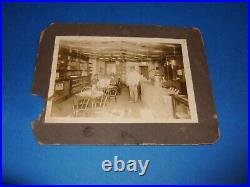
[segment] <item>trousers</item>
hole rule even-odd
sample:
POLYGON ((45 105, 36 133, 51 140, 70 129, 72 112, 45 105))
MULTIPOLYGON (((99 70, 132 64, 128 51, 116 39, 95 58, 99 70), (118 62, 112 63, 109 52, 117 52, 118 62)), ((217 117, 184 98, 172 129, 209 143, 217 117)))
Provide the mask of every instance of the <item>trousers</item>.
POLYGON ((137 85, 130 85, 129 88, 130 95, 130 99, 134 101, 135 102, 137 102, 138 98, 138 90, 137 85))

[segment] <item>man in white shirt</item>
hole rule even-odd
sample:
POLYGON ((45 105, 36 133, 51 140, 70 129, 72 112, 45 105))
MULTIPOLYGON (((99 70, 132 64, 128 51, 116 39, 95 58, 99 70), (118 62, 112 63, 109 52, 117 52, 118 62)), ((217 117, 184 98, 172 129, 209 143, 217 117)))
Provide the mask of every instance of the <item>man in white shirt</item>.
POLYGON ((137 102, 138 98, 138 87, 140 80, 140 75, 136 70, 135 72, 135 67, 133 66, 130 67, 130 71, 127 75, 127 84, 129 87, 130 96, 131 102, 137 102))

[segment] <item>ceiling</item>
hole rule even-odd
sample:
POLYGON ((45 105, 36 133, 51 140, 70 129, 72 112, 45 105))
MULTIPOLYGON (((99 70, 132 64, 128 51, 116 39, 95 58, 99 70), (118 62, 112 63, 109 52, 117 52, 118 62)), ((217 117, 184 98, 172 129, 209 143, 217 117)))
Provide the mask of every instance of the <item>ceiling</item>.
POLYGON ((61 40, 60 42, 60 46, 75 50, 90 57, 105 59, 107 60, 111 58, 113 59, 126 58, 132 60, 159 59, 166 58, 166 56, 182 56, 181 48, 180 44, 155 43, 132 42, 124 41, 93 41, 61 40))

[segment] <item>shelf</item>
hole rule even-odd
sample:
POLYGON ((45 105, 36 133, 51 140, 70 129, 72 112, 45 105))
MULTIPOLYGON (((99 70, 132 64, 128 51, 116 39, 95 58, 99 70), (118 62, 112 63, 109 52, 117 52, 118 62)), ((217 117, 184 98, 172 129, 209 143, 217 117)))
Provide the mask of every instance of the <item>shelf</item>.
POLYGON ((57 71, 83 71, 81 70, 77 70, 69 69, 71 70, 67 69, 57 69, 57 71))
POLYGON ((74 81, 77 79, 81 79, 85 77, 88 77, 86 76, 79 76, 75 77, 71 77, 69 78, 74 79, 74 81))
POLYGON ((82 87, 89 84, 89 75, 90 77, 89 71, 90 71, 89 67, 94 65, 90 61, 89 63, 89 58, 81 53, 79 51, 68 48, 62 47, 59 51, 58 65, 57 66, 58 78, 56 81, 58 82, 67 80, 69 83, 67 88, 68 92, 68 96, 75 93, 80 91, 82 87))
POLYGON ((78 83, 80 84, 76 84, 72 85, 73 88, 78 87, 83 85, 83 83, 78 83))
POLYGON ((68 81, 71 79, 67 78, 58 78, 60 79, 55 79, 55 81, 59 82, 68 81))

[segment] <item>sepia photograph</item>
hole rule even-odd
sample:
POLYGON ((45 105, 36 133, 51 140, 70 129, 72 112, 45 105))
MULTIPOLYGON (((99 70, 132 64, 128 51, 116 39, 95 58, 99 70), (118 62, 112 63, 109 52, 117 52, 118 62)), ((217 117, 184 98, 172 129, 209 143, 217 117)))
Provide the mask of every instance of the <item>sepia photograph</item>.
POLYGON ((56 36, 54 48, 48 96, 46 109, 45 122, 54 123, 198 123, 198 119, 187 47, 186 39, 156 38, 128 37, 74 36, 56 36))

